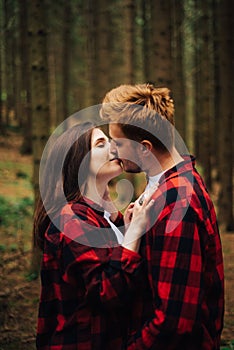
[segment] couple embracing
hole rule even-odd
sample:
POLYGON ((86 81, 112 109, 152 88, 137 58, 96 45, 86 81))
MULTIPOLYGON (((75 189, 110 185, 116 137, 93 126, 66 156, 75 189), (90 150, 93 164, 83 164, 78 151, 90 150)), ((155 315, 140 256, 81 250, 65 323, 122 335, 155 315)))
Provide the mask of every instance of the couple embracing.
POLYGON ((220 348, 220 338, 223 325, 224 295, 224 283, 222 250, 216 217, 213 205, 203 181, 195 167, 195 161, 177 141, 177 134, 174 128, 174 105, 167 88, 157 88, 150 84, 122 85, 106 93, 99 115, 108 125, 108 136, 98 127, 89 122, 76 125, 59 136, 53 144, 44 165, 41 194, 35 214, 34 223, 35 238, 43 252, 41 271, 41 289, 37 333, 37 350, 119 350, 123 349, 188 350, 216 350, 220 348), (146 189, 134 203, 130 203, 123 216, 116 208, 110 197, 108 185, 111 179, 121 174, 123 170, 134 173, 145 172, 147 179, 146 189))

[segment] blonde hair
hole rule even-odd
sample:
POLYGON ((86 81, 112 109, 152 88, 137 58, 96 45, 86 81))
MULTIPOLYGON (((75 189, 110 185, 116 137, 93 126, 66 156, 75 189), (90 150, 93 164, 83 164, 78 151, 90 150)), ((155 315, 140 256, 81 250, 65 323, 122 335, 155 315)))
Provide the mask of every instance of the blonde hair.
MULTIPOLYGON (((174 104, 173 100, 170 95, 170 90, 165 87, 156 87, 152 84, 142 84, 130 85, 124 84, 109 91, 105 96, 102 103, 110 103, 113 109, 115 104, 122 103, 135 104, 143 106, 151 110, 153 110, 163 117, 164 117, 174 126, 174 104)), ((101 117, 106 120, 112 118, 107 112, 102 110, 101 117)))
POLYGON ((100 112, 100 115, 103 120, 113 123, 117 123, 122 130, 125 136, 138 142, 147 139, 151 142, 155 149, 165 152, 172 149, 174 142, 174 104, 168 88, 157 88, 150 84, 139 84, 135 85, 122 85, 109 91, 104 98, 100 112))

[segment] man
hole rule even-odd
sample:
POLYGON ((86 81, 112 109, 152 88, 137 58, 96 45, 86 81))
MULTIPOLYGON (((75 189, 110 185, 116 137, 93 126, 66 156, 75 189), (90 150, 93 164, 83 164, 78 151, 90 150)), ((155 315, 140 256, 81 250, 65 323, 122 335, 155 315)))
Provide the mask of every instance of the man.
MULTIPOLYGON (((108 92, 104 99, 101 111, 101 117, 110 123, 109 131, 112 142, 112 151, 122 162, 125 170, 131 172, 145 171, 148 178, 147 189, 153 186, 158 187, 153 196, 155 201, 154 212, 149 223, 147 232, 142 238, 140 253, 145 260, 148 283, 142 291, 137 291, 133 304, 131 319, 129 326, 129 337, 126 346, 127 350, 140 349, 170 350, 174 349, 199 350, 216 350, 220 348, 220 338, 223 325, 224 301, 224 280, 222 251, 216 216, 213 205, 202 179, 196 170, 194 158, 187 155, 182 155, 175 146, 176 132, 173 128, 173 119, 174 107, 173 102, 169 95, 169 90, 165 88, 156 88, 148 83, 138 85, 122 85, 108 92)), ((139 201, 144 202, 143 194, 139 201)))

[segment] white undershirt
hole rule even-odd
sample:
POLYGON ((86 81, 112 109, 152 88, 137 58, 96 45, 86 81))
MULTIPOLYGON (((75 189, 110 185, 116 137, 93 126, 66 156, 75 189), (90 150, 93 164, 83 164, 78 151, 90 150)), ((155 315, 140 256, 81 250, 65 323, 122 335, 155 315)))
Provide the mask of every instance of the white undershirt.
POLYGON ((120 244, 122 244, 123 240, 124 237, 122 233, 117 227, 110 219, 111 213, 107 212, 109 211, 104 210, 104 218, 107 220, 115 234, 118 242, 120 244))
POLYGON ((148 190, 152 187, 156 185, 158 185, 159 180, 163 174, 163 173, 167 171, 168 170, 165 170, 154 176, 149 176, 148 178, 148 182, 144 192, 148 190))
MULTIPOLYGON (((120 244, 122 244, 124 237, 122 233, 117 227, 110 219, 111 214, 108 211, 104 210, 104 218, 107 220, 115 234, 118 242, 120 244)), ((154 176, 148 177, 148 183, 145 189, 144 193, 146 193, 151 187, 155 186, 155 190, 157 188, 158 182, 160 178, 166 170, 154 176)))

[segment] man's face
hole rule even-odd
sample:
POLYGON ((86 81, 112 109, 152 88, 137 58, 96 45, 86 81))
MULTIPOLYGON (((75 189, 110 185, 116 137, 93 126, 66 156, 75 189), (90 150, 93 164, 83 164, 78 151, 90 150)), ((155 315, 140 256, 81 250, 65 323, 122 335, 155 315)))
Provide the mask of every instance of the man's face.
POLYGON ((139 149, 141 145, 135 141, 128 139, 124 134, 121 128, 116 124, 109 124, 109 133, 111 140, 111 148, 110 152, 122 161, 123 167, 126 172, 134 173, 138 173, 142 171, 141 166, 142 162, 139 156, 139 149))

